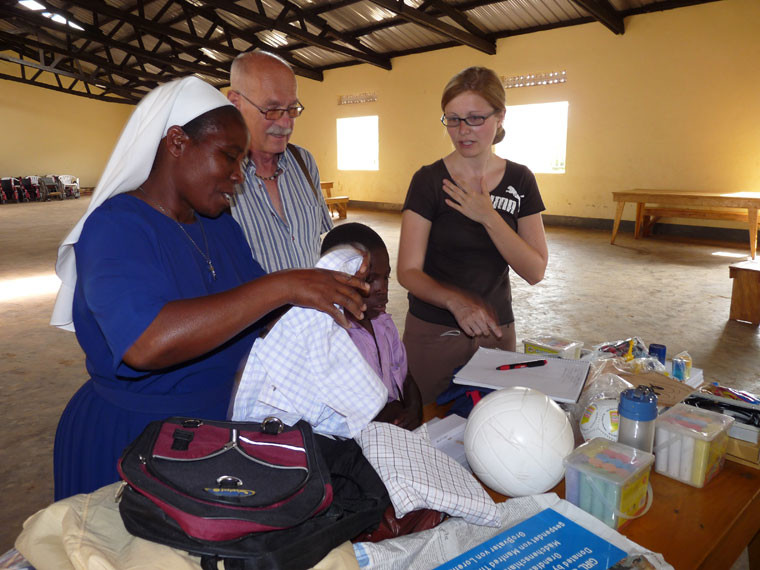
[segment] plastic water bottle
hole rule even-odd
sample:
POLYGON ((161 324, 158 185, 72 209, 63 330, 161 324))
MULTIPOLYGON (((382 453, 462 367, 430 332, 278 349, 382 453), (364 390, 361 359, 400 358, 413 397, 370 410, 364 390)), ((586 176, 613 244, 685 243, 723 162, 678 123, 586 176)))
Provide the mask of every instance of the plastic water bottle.
POLYGON ((657 415, 657 397, 652 387, 640 385, 636 388, 627 389, 622 392, 618 409, 619 419, 618 442, 647 452, 652 454, 655 431, 655 422, 657 415))

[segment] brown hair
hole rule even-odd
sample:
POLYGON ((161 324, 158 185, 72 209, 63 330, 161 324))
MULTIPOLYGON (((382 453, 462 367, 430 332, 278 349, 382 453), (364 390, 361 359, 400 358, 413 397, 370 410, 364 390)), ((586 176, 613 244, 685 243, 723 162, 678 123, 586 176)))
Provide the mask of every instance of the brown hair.
MULTIPOLYGON (((441 107, 443 111, 447 104, 456 97, 466 92, 474 92, 487 101, 498 113, 506 110, 506 100, 505 91, 500 79, 494 71, 488 68, 475 66, 464 69, 451 78, 444 89, 441 100, 441 107)), ((492 144, 496 144, 504 138, 505 132, 501 123, 497 130, 492 144)))

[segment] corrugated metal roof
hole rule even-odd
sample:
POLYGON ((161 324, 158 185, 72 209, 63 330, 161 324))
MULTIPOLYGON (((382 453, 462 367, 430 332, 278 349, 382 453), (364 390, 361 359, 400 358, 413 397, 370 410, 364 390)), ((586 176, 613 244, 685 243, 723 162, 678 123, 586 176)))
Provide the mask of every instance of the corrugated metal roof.
POLYGON ((298 74, 320 80, 323 70, 366 62, 390 70, 392 57, 462 44, 489 53, 495 53, 497 37, 595 21, 616 34, 625 33, 625 16, 647 11, 676 8, 718 0, 402 0, 279 0, 100 0, 38 0, 46 10, 31 10, 12 0, 5 0, 0 6, 0 57, 13 72, 0 74, 0 78, 19 81, 104 100, 134 102, 156 84, 194 72, 218 86, 228 83, 229 63, 238 52, 258 48, 272 51, 289 60, 298 74))

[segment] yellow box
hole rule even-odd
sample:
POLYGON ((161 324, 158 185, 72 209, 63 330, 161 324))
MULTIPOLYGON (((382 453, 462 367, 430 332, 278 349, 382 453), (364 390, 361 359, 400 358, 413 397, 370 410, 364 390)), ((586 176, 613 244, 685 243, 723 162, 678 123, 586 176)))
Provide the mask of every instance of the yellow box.
POLYGON ((654 458, 652 454, 603 438, 595 438, 580 446, 565 458, 565 493, 566 499, 597 518, 614 529, 618 529, 632 519, 645 514, 651 502, 651 495, 649 489, 649 476, 654 458))
POLYGON ((724 465, 729 438, 728 431, 735 418, 684 404, 677 404, 658 417, 656 421, 655 443, 654 447, 656 472, 696 487, 701 488, 717 475, 724 465))

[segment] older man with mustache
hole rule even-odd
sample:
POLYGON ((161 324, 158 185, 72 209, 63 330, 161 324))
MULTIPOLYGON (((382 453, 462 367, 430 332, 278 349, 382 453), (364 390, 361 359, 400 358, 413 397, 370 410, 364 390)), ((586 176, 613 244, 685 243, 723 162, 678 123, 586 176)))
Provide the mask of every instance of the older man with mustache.
POLYGON ((295 119, 305 110, 298 99, 296 77, 288 63, 276 55, 261 50, 239 55, 233 62, 231 69, 231 88, 227 97, 242 113, 250 133, 250 145, 247 162, 244 166, 244 180, 231 206, 233 216, 241 226, 252 249, 253 257, 269 272, 285 269, 313 267, 319 257, 321 234, 330 230, 333 224, 320 189, 319 173, 314 158, 307 150, 288 143, 294 127, 295 119))

